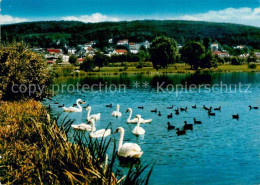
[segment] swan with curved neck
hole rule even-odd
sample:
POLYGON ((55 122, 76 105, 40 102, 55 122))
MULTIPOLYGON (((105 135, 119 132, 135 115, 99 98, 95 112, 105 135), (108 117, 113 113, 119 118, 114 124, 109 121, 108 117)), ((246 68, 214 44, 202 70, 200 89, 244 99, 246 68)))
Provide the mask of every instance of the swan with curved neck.
POLYGON ((82 112, 82 108, 79 103, 83 101, 80 99, 79 98, 76 102, 77 107, 67 107, 69 108, 65 107, 62 107, 65 112, 82 112))
POLYGON ((140 158, 142 156, 143 152, 138 144, 134 143, 123 143, 124 135, 124 128, 120 127, 118 127, 115 133, 120 132, 120 137, 118 145, 118 154, 121 158, 122 157, 128 158, 126 157, 135 158, 140 158))
POLYGON ((140 128, 141 119, 141 115, 136 115, 136 117, 138 120, 137 126, 133 129, 132 133, 135 135, 141 135, 145 134, 145 130, 141 127, 140 128))
MULTIPOLYGON (((134 117, 136 118, 131 119, 132 115, 132 109, 130 108, 128 108, 126 112, 129 112, 129 116, 127 120, 127 123, 137 124, 138 122, 138 118, 134 117)), ((152 121, 152 119, 148 119, 146 120, 140 117, 140 123, 151 123, 152 121)))
POLYGON ((111 115, 114 117, 121 117, 122 115, 122 113, 118 110, 120 109, 120 105, 117 105, 116 107, 116 111, 113 111, 111 115))
POLYGON ((95 124, 95 120, 93 119, 91 119, 90 122, 91 125, 93 129, 92 129, 90 133, 90 137, 95 138, 106 137, 110 135, 111 133, 111 129, 107 129, 106 131, 106 129, 102 129, 95 131, 96 129, 95 124))
POLYGON ((89 120, 94 119, 95 121, 100 120, 101 113, 90 115, 91 111, 91 106, 89 106, 85 109, 88 111, 87 117, 87 121, 91 121, 89 120))

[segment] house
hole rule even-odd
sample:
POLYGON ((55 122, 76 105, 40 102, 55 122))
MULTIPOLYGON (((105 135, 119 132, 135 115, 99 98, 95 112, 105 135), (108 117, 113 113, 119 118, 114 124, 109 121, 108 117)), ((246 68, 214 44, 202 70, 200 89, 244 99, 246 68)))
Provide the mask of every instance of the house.
POLYGON ((129 49, 131 53, 136 54, 138 53, 140 47, 139 46, 134 43, 136 42, 129 42, 129 49))
POLYGON ((218 55, 220 57, 229 57, 229 53, 228 52, 216 51, 211 52, 214 54, 212 55, 218 55))
POLYGON ((242 45, 237 45, 239 46, 235 46, 234 49, 242 49, 246 47, 242 45))
POLYGON ((125 49, 115 49, 113 53, 114 54, 123 55, 121 54, 126 54, 129 52, 125 49))
POLYGON ((68 48, 68 53, 74 55, 75 55, 77 50, 74 48, 68 48))
POLYGON ((260 59, 260 52, 255 52, 256 57, 259 59, 260 59))
POLYGON ((219 49, 219 47, 218 43, 215 42, 211 44, 210 47, 212 51, 218 51, 219 49))
POLYGON ((124 40, 119 40, 117 43, 117 45, 128 45, 128 39, 122 39, 124 40))
POLYGON ((95 54, 95 50, 91 47, 88 47, 86 50, 86 54, 89 55, 93 56, 95 54))
POLYGON ((62 54, 62 53, 61 49, 56 49, 50 48, 46 50, 48 51, 47 52, 50 54, 55 54, 53 55, 58 54, 62 54))
POLYGON ((84 59, 82 58, 78 58, 77 61, 79 64, 83 63, 84 61, 84 59))
POLYGON ((45 51, 48 53, 45 54, 45 58, 48 60, 52 60, 56 61, 60 56, 61 58, 63 54, 61 49, 57 49, 49 48, 45 51))
POLYGON ((56 62, 52 60, 47 60, 47 64, 51 65, 56 64, 56 62))

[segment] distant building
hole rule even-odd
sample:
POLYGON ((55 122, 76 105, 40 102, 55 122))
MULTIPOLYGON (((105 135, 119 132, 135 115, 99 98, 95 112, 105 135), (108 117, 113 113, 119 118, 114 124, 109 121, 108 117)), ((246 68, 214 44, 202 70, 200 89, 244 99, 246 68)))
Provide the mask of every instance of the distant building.
POLYGON ((210 46, 211 50, 214 51, 218 51, 219 50, 219 46, 218 43, 214 42, 216 43, 212 43, 210 46))
POLYGON ((77 61, 79 64, 83 63, 84 61, 84 59, 82 58, 78 58, 77 61))
POLYGON ((228 52, 216 51, 211 52, 215 55, 218 55, 220 57, 229 57, 230 56, 228 52))
POLYGON ((123 55, 121 54, 126 54, 129 52, 125 49, 115 49, 113 53, 114 54, 123 55))
POLYGON ((68 48, 68 53, 74 55, 75 55, 77 50, 74 48, 68 48))
POLYGON ((129 42, 129 49, 131 53, 136 54, 137 54, 139 49, 138 45, 135 44, 135 42, 129 42))
POLYGON ((259 59, 260 59, 260 52, 255 52, 256 57, 259 59))
POLYGON ((117 43, 117 45, 128 45, 128 39, 122 39, 124 40, 119 40, 117 43))
POLYGON ((242 45, 237 45, 239 46, 235 46, 234 49, 242 49, 246 47, 242 45))
POLYGON ((47 52, 50 54, 62 54, 62 50, 60 49, 56 49, 51 48, 47 49, 47 52))

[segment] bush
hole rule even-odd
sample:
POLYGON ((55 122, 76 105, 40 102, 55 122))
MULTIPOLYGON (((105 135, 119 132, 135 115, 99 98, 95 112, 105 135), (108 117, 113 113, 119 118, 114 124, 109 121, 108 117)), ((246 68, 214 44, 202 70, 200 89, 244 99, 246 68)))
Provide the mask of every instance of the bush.
POLYGON ((86 71, 86 72, 93 71, 93 70, 95 67, 94 61, 93 58, 89 57, 86 57, 82 64, 80 65, 80 69, 86 71))
POLYGON ((248 64, 248 68, 251 69, 256 69, 257 65, 256 67, 256 64, 248 64))
POLYGON ((240 65, 241 63, 241 62, 237 57, 233 57, 231 60, 231 64, 234 65, 240 65))
POLYGON ((7 46, 1 45, 0 46, 0 99, 9 100, 14 100, 25 99, 29 97, 39 100, 45 97, 50 93, 48 87, 51 83, 51 75, 47 69, 46 64, 42 56, 36 53, 32 52, 26 44, 22 43, 13 42, 13 43, 6 45, 7 46))

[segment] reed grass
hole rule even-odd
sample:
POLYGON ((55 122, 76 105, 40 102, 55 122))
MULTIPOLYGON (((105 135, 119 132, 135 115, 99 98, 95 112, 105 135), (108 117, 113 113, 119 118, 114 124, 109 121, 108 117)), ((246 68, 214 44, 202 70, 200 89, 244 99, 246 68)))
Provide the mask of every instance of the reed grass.
POLYGON ((58 117, 51 119, 45 108, 39 102, 32 100, 27 101, 13 102, 0 102, 0 153, 1 157, 0 162, 0 182, 4 184, 106 184, 147 184, 153 168, 151 168, 146 176, 143 175, 144 171, 146 172, 148 166, 137 165, 131 164, 131 167, 125 177, 119 175, 122 173, 114 173, 116 156, 115 143, 110 139, 93 140, 87 136, 82 132, 76 132, 72 137, 68 134, 73 121, 67 119, 60 121, 58 117), (113 153, 107 161, 108 148, 111 144, 114 148, 113 153))

